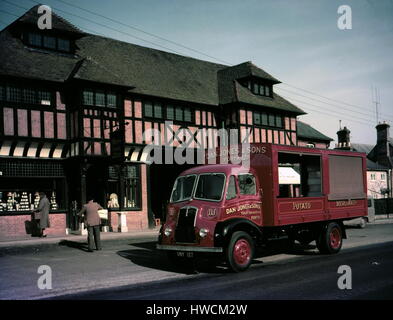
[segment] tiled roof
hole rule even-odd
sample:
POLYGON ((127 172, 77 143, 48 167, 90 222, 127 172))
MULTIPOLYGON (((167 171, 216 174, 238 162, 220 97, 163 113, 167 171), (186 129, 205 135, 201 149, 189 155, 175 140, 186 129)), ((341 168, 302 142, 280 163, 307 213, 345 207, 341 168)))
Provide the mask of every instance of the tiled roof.
POLYGON ((333 141, 333 139, 323 134, 309 125, 301 121, 297 121, 297 134, 299 139, 311 140, 326 141, 333 141))

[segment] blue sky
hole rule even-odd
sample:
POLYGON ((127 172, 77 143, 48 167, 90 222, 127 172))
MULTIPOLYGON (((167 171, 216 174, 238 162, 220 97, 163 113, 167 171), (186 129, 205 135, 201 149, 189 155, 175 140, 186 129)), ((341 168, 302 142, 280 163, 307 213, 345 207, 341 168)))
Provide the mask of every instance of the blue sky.
MULTIPOLYGON (((372 102, 371 86, 377 87, 380 92, 379 120, 393 123, 393 0, 387 0, 284 0, 197 0, 146 0, 142 1, 128 0, 107 1, 89 0, 81 1, 65 0, 70 6, 58 0, 49 0, 43 3, 51 6, 56 12, 84 30, 129 42, 165 50, 161 46, 170 48, 182 54, 205 60, 233 65, 247 61, 251 61, 283 82, 275 87, 275 91, 309 113, 299 118, 335 140, 340 121, 350 129, 353 142, 374 144, 376 140, 375 127, 376 123, 375 106, 372 102), (214 59, 172 44, 78 9, 75 5, 89 10, 205 53, 220 60, 214 59), (352 30, 340 30, 337 26, 338 15, 337 10, 340 5, 349 5, 352 10, 352 30), (130 34, 128 35, 94 24, 87 19, 130 34), (129 36, 142 38, 159 46, 129 36), (69 12, 81 17, 70 16, 69 12)), ((21 15, 25 10, 19 7, 31 8, 36 3, 31 0, 0 0, 0 28, 17 18, 7 13, 21 15), (7 2, 14 2, 15 7, 7 2)))

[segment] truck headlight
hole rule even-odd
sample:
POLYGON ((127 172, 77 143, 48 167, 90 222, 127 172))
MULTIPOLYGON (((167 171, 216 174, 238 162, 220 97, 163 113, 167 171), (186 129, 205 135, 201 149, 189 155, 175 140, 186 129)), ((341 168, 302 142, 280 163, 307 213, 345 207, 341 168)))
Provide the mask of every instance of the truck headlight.
POLYGON ((199 232, 199 236, 202 238, 206 237, 209 232, 209 230, 205 228, 201 228, 199 232))
POLYGON ((167 237, 171 235, 173 230, 171 229, 173 228, 167 227, 166 227, 164 231, 165 236, 167 236, 167 237))

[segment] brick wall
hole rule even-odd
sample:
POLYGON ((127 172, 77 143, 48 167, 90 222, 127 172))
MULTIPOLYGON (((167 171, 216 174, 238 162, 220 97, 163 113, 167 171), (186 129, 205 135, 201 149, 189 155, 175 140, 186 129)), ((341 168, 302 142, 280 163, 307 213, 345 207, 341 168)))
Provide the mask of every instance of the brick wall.
MULTIPOLYGON (((31 215, 17 215, 13 216, 0 216, 0 240, 10 240, 20 238, 27 238, 32 236, 26 233, 25 221, 31 221, 31 215)), ((50 223, 51 227, 45 230, 45 234, 52 236, 61 236, 65 235, 66 225, 66 214, 58 213, 60 214, 50 214, 50 223)))

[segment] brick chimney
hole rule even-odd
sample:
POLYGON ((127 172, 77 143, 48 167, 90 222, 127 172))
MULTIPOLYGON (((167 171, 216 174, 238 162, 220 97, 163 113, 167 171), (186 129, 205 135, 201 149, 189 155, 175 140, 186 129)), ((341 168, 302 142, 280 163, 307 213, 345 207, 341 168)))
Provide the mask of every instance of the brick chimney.
POLYGON ((347 127, 343 127, 345 128, 341 129, 337 132, 338 140, 338 144, 337 144, 335 149, 347 150, 351 150, 350 135, 350 131, 347 127))
POLYGON ((392 162, 389 143, 390 134, 389 132, 390 126, 388 123, 384 122, 382 123, 381 123, 376 126, 377 132, 377 139, 376 152, 375 156, 376 158, 376 162, 380 164, 391 168, 392 166, 392 162))

